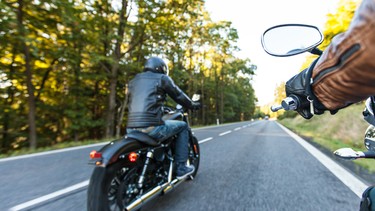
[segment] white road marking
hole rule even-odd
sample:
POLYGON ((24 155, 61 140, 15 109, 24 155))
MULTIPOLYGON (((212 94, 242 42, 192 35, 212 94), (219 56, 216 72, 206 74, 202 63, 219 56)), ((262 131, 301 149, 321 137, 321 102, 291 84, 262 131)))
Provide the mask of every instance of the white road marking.
POLYGON ((0 162, 3 162, 8 161, 21 159, 28 158, 45 155, 53 154, 57 153, 64 152, 81 149, 93 147, 105 145, 106 144, 110 142, 104 142, 106 143, 101 143, 89 145, 74 147, 67 148, 63 149, 49 151, 45 152, 37 153, 26 155, 24 155, 12 157, 0 159, 0 162))
POLYGON ((209 137, 209 138, 204 139, 198 142, 200 144, 204 143, 213 139, 213 137, 209 137))
POLYGON ((219 136, 223 136, 232 132, 231 130, 224 132, 219 134, 219 136))
POLYGON ((361 199, 363 191, 368 187, 368 186, 352 174, 325 155, 320 151, 307 142, 291 131, 280 124, 276 122, 278 125, 292 137, 311 154, 319 161, 329 170, 348 187, 361 199))
POLYGON ((85 181, 72 186, 66 188, 52 193, 35 199, 10 208, 10 211, 18 211, 35 205, 48 200, 55 198, 73 191, 88 186, 89 182, 89 180, 87 180, 85 181))
POLYGON ((242 128, 240 127, 236 128, 235 127, 234 131, 240 130, 242 128))

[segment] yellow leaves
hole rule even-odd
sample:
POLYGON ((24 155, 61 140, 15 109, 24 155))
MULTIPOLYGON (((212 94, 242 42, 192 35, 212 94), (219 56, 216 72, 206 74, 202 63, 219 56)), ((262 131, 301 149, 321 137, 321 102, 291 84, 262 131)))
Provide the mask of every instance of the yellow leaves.
POLYGON ((327 21, 325 25, 324 35, 330 40, 333 36, 345 31, 349 26, 352 20, 355 11, 361 1, 357 0, 341 0, 338 5, 338 7, 336 13, 328 14, 327 17, 327 21))
POLYGON ((55 80, 51 81, 50 86, 50 87, 54 93, 55 92, 58 91, 59 87, 60 87, 57 82, 58 81, 55 80))
POLYGON ((38 60, 37 59, 34 63, 34 66, 37 68, 42 68, 42 69, 50 67, 49 66, 49 65, 45 63, 38 60))
POLYGON ((6 66, 10 65, 12 62, 11 58, 12 54, 8 53, 10 54, 7 54, 3 57, 0 58, 0 63, 4 64, 6 66))

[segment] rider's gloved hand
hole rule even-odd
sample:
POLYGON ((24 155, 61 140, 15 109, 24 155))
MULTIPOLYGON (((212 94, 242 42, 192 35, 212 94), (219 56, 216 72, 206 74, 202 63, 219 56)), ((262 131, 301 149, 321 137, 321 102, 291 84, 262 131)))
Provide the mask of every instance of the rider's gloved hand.
POLYGON ((314 114, 323 114, 326 109, 324 105, 320 103, 318 99, 315 96, 312 91, 311 84, 310 84, 312 72, 311 72, 315 63, 315 61, 311 67, 304 70, 287 81, 285 86, 286 96, 292 96, 297 97, 299 102, 298 101, 299 106, 296 110, 300 115, 306 119, 310 119, 314 114))
POLYGON ((192 110, 199 110, 201 107, 201 103, 197 102, 193 102, 192 106, 192 110))

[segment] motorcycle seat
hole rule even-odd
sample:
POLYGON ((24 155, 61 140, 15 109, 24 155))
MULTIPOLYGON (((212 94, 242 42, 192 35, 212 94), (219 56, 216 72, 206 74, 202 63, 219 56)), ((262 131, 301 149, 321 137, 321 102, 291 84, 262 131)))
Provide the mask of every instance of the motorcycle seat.
POLYGON ((175 113, 170 113, 163 115, 162 119, 165 120, 171 120, 182 119, 183 115, 181 113, 177 112, 175 113))
POLYGON ((125 138, 129 138, 137 140, 148 145, 154 146, 158 146, 159 144, 160 143, 156 141, 148 135, 139 131, 133 131, 130 133, 126 134, 125 138))

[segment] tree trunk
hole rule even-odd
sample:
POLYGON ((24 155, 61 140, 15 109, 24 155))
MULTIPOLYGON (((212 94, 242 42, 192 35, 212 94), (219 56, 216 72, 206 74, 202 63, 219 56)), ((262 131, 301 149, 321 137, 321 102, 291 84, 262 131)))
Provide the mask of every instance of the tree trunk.
POLYGON ((220 96, 220 122, 223 123, 224 123, 224 83, 223 78, 225 77, 221 77, 221 80, 219 81, 220 83, 220 91, 221 89, 220 96))
POLYGON ((29 133, 29 139, 30 149, 35 149, 37 146, 36 122, 36 109, 34 91, 34 87, 32 83, 32 75, 30 63, 30 50, 25 40, 26 36, 25 35, 25 29, 23 25, 23 0, 18 0, 18 8, 17 19, 20 36, 24 55, 25 63, 26 83, 27 87, 28 99, 28 103, 29 109, 28 113, 29 133))
POLYGON ((128 84, 126 84, 125 91, 125 98, 120 109, 119 116, 117 120, 116 131, 116 137, 120 137, 121 130, 121 126, 122 122, 125 112, 126 106, 127 108, 128 98, 128 84))
POLYGON ((216 119, 214 120, 218 123, 221 123, 217 121, 219 120, 219 77, 217 75, 217 70, 213 70, 216 72, 214 72, 215 76, 215 101, 216 117, 215 115, 216 119))
POLYGON ((105 134, 106 138, 112 137, 114 134, 114 128, 116 120, 116 97, 117 93, 116 90, 118 79, 119 64, 121 57, 121 45, 123 41, 124 33, 128 17, 126 13, 128 5, 128 0, 122 0, 122 7, 120 13, 120 17, 118 29, 118 36, 113 54, 114 62, 112 65, 111 73, 109 81, 109 97, 107 114, 106 123, 106 132, 105 134))
POLYGON ((118 63, 116 64, 114 64, 112 68, 112 73, 109 82, 109 90, 108 109, 107 111, 106 138, 109 138, 113 136, 114 134, 115 114, 116 110, 116 95, 117 95, 116 91, 117 83, 118 67, 118 63))

